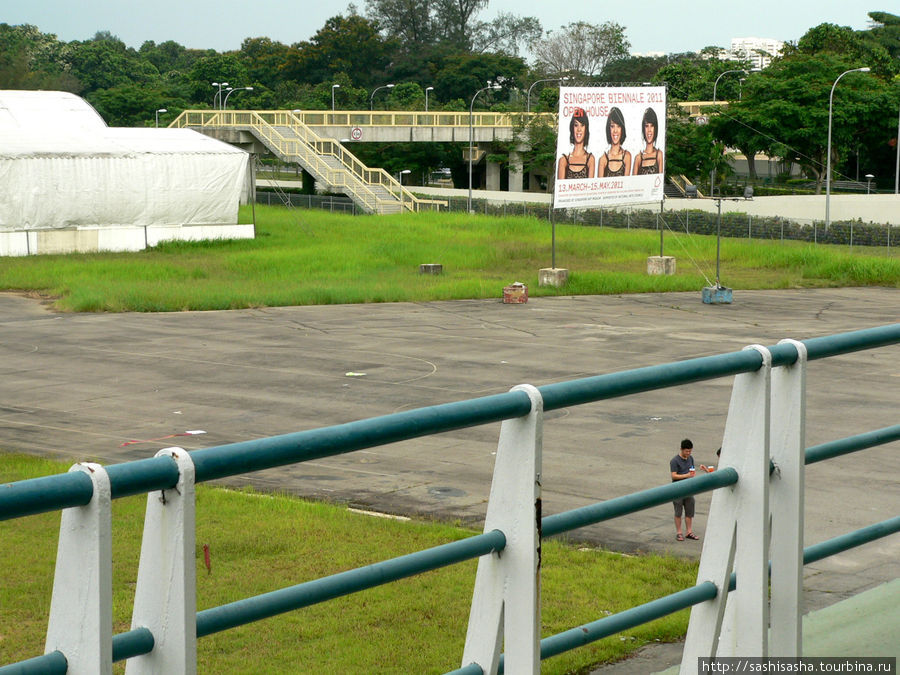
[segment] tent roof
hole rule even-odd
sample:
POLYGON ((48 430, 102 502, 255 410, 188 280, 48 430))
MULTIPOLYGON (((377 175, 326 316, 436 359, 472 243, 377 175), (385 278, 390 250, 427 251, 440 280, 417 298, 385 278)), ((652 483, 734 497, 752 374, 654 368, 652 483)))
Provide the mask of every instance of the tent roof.
POLYGON ((65 92, 0 90, 0 158, 50 157, 129 156, 145 154, 219 154, 245 153, 243 150, 188 129, 108 127, 93 107, 77 96, 65 92))
POLYGON ((83 99, 67 92, 47 91, 0 90, 0 130, 23 130, 27 129, 44 130, 54 129, 72 131, 88 131, 106 129, 107 125, 95 109, 83 99))

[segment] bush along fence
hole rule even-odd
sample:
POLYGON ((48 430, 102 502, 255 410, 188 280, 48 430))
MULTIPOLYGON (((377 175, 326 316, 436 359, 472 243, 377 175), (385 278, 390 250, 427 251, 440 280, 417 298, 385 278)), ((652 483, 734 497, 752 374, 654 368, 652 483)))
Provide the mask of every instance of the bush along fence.
POLYGON ((77 464, 67 473, 0 486, 0 520, 63 509, 45 654, 0 668, 0 674, 21 673, 110 675, 113 661, 127 660, 126 673, 196 673, 196 640, 201 637, 458 562, 478 558, 469 622, 459 674, 539 674, 541 660, 692 606, 681 671, 695 674, 699 657, 801 656, 802 565, 900 531, 900 515, 803 549, 804 465, 900 439, 900 424, 805 449, 806 380, 807 362, 900 343, 900 323, 803 341, 785 340, 771 347, 753 345, 741 351, 540 386, 520 385, 508 392, 317 429, 187 452, 179 447, 162 450, 153 458, 113 465, 77 464), (493 422, 502 422, 483 534, 422 551, 197 612, 194 484, 493 422), (548 411, 690 383, 734 376, 719 466, 715 472, 545 517, 541 510, 543 414, 548 411), (708 491, 714 491, 696 586, 546 638, 541 638, 541 539, 708 491), (111 499, 142 493, 148 496, 131 630, 112 635, 111 499))

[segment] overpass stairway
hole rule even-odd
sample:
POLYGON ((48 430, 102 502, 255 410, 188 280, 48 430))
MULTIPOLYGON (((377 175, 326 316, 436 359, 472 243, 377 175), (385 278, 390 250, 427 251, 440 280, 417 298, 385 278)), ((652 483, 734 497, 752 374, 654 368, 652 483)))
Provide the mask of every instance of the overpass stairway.
POLYGON ((414 212, 446 206, 446 201, 417 198, 386 171, 367 167, 337 140, 320 137, 291 112, 283 111, 185 111, 169 126, 186 127, 215 136, 221 131, 248 132, 283 162, 296 163, 313 176, 316 181, 330 191, 344 193, 364 212, 380 214, 393 214, 408 211, 414 212))

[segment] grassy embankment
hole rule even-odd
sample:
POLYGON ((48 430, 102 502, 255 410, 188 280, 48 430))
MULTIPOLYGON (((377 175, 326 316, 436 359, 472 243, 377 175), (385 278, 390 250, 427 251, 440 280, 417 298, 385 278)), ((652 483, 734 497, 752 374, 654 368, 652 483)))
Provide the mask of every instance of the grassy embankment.
MULTIPOLYGON (((715 277, 715 237, 666 233, 665 253, 678 259, 678 273, 672 276, 647 276, 646 257, 660 253, 658 232, 588 227, 558 224, 556 266, 570 268, 570 280, 566 288, 537 287, 538 269, 551 265, 550 228, 546 221, 519 217, 497 218, 454 213, 393 216, 355 216, 257 206, 257 236, 254 240, 221 242, 169 243, 143 252, 37 256, 5 259, 0 267, 0 289, 32 292, 55 299, 58 308, 69 311, 162 311, 228 309, 264 306, 500 298, 503 286, 518 280, 528 285, 530 296, 633 293, 671 291, 698 291, 715 277), (445 272, 438 276, 418 274, 420 263, 441 263, 445 272)), ((861 285, 900 286, 900 260, 888 249, 817 246, 799 242, 722 239, 721 283, 736 289, 791 288, 861 285)), ((243 222, 250 220, 245 208, 243 222)))
MULTIPOLYGON (((442 673, 460 666, 476 562, 471 561, 203 638, 198 643, 199 673, 296 673, 349 674, 442 673)), ((470 536, 474 532, 449 524, 390 520, 358 514, 340 506, 308 502, 291 497, 228 490, 201 485, 197 489, 197 554, 198 606, 200 610, 470 536), (202 546, 210 545, 212 571, 206 572, 202 546)), ((543 635, 548 636, 694 585, 697 567, 691 561, 655 555, 629 556, 546 541, 543 550, 543 635)), ((59 512, 0 522, 0 570, 0 665, 42 654, 49 607, 59 519, 59 512)), ((113 501, 113 597, 114 633, 129 631, 145 502, 142 496, 113 501)), ((682 612, 544 661, 542 673, 584 673, 594 664, 620 658, 647 642, 678 640, 686 631, 687 611, 682 612)), ((66 471, 67 465, 43 459, 0 453, 0 483, 66 471)))

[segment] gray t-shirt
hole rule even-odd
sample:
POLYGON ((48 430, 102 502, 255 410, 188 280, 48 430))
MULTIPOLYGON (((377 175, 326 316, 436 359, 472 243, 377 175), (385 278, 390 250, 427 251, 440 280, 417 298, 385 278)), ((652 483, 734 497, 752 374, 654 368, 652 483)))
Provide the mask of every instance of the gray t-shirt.
POLYGON ((690 469, 694 467, 694 461, 693 456, 690 456, 686 459, 683 458, 680 454, 675 455, 670 462, 670 471, 679 474, 684 474, 688 473, 690 469))

